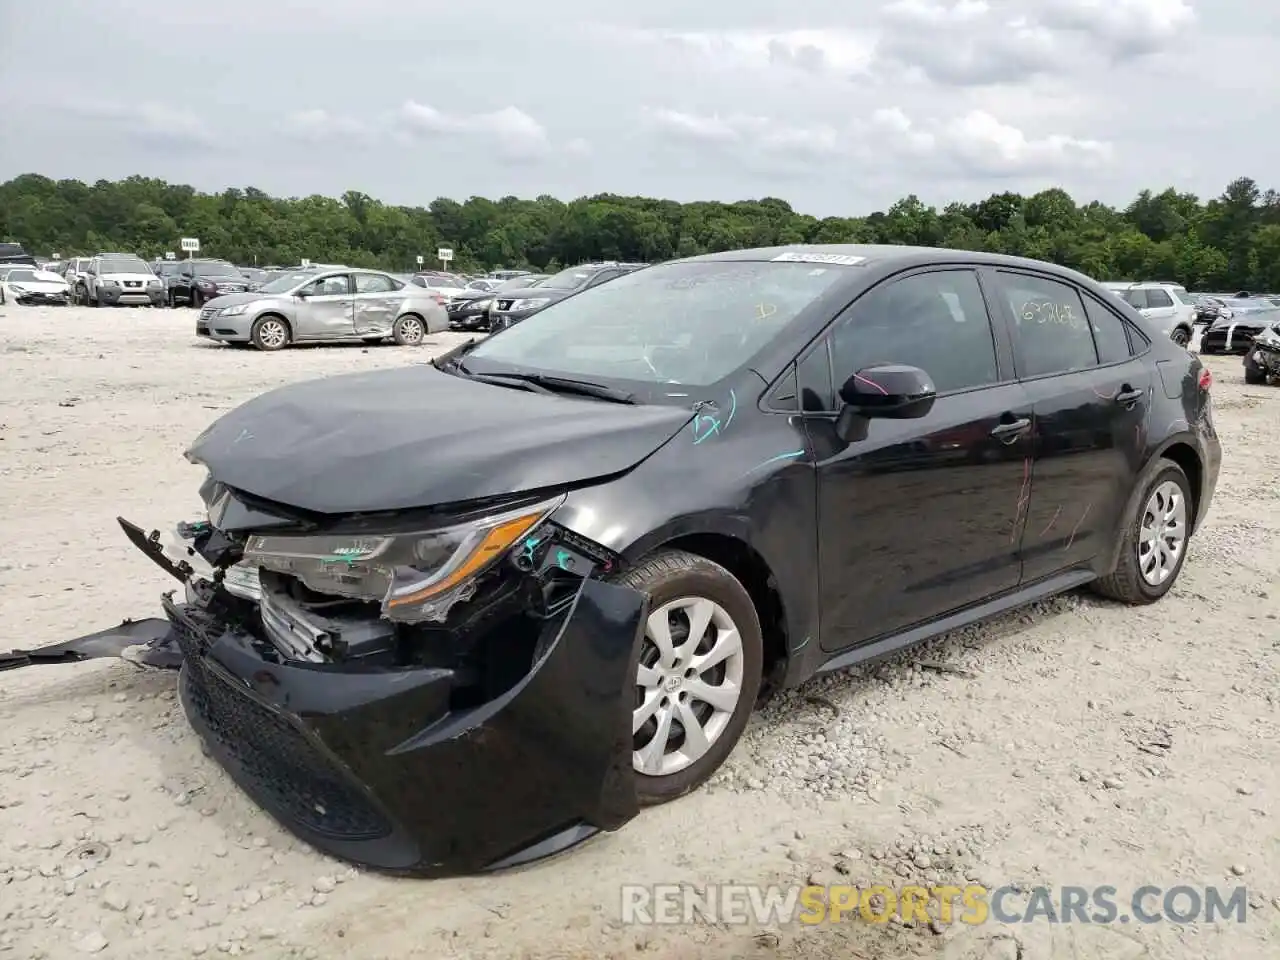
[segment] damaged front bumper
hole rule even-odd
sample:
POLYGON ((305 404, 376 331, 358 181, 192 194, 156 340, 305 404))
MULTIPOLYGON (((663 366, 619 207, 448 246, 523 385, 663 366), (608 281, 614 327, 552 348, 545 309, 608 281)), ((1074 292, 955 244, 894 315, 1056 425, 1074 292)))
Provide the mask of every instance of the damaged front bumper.
MULTIPOLYGON (((523 678, 490 701, 471 705, 454 697, 460 680, 452 668, 309 662, 276 658, 263 636, 261 619, 228 614, 246 602, 225 603, 226 589, 190 575, 189 566, 169 561, 166 569, 187 584, 186 603, 164 596, 165 619, 143 621, 21 655, 17 666, 118 655, 140 644, 155 666, 180 666, 180 695, 187 717, 213 756, 251 797, 296 835, 334 857, 387 871, 424 876, 462 875, 520 865, 560 852, 602 830, 618 829, 638 813, 632 766, 632 685, 649 599, 637 590, 585 577, 567 608, 544 621, 538 655, 523 678)), ((122 521, 127 535, 162 566, 157 539, 122 521)))

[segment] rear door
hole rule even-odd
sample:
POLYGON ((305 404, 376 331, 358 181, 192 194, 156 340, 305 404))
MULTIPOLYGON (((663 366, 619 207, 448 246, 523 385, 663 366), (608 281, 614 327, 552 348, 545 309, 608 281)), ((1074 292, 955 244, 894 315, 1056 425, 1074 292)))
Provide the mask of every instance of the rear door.
POLYGON ((1118 310, 1061 278, 1029 272, 991 269, 987 274, 1012 331, 1016 370, 1033 404, 1035 426, 1030 496, 1022 538, 1023 580, 1029 583, 1067 569, 1086 567, 1113 541, 1126 500, 1141 467, 1152 388, 1151 372, 1139 357, 1149 346, 1142 334, 1124 320, 1118 310))
POLYGON ((389 276, 371 272, 354 274, 353 322, 355 334, 362 337, 390 336, 399 305, 403 298, 398 288, 403 285, 389 276))
POLYGON ((996 336, 975 270, 929 269, 890 280, 860 298, 797 363, 801 406, 818 467, 821 646, 830 651, 868 642, 1017 587, 1021 571, 1017 552, 1029 479, 1031 406, 1023 388, 1015 382, 1006 333, 996 336), (880 362, 906 363, 922 368, 935 383, 939 396, 928 416, 915 420, 869 419, 863 439, 843 440, 835 432, 838 386, 859 370, 880 362))

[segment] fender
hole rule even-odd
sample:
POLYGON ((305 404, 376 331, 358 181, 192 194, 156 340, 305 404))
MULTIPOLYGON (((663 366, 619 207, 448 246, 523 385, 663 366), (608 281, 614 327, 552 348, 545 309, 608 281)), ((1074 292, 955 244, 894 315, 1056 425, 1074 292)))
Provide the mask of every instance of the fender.
MULTIPOLYGON (((1110 546, 1098 565, 1099 574, 1104 575, 1112 573, 1117 568, 1125 531, 1140 507, 1140 502, 1150 480, 1163 466, 1165 452, 1175 445, 1182 444, 1189 446, 1194 450, 1203 468, 1203 459, 1198 441, 1194 434, 1188 431, 1183 431, 1166 438, 1153 451, 1137 478, 1121 515, 1121 525, 1115 532, 1110 546)), ((1193 535, 1197 529, 1194 517, 1191 522, 1193 535)))

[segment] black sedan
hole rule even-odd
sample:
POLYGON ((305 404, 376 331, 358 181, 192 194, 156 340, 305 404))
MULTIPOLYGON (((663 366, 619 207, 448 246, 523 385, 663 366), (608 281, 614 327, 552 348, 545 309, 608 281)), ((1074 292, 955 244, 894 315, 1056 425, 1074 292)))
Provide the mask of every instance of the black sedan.
POLYGON ((529 296, 499 296, 494 298, 490 308, 489 329, 496 331, 510 327, 549 306, 581 291, 595 287, 641 268, 643 264, 611 263, 586 264, 564 270, 541 281, 529 296))
POLYGON ((531 273, 508 279, 497 286, 491 291, 470 291, 465 295, 455 297, 448 303, 447 308, 451 329, 457 331, 488 331, 490 327, 490 314, 496 299, 504 296, 509 297, 516 292, 538 286, 548 275, 531 273))
POLYGON ((1202 354, 1247 354, 1254 337, 1280 319, 1280 308, 1268 300, 1257 298, 1242 306, 1240 301, 1231 301, 1229 313, 1214 320, 1202 336, 1200 347, 1202 354))
POLYGON ((334 855, 387 870, 432 876, 495 869, 544 857, 700 786, 733 750, 762 691, 785 688, 1081 585, 1127 604, 1154 604, 1174 586, 1213 496, 1221 462, 1206 367, 1098 284, 1066 268, 993 254, 887 245, 752 249, 671 262, 635 272, 549 306, 537 320, 463 345, 435 362, 287 385, 248 402, 208 426, 185 455, 208 471, 201 493, 208 514, 185 528, 206 573, 165 555, 157 539, 126 523, 128 537, 185 586, 186 598, 165 595, 163 617, 9 658, 12 665, 108 654, 149 635, 148 663, 181 665, 179 689, 188 719, 232 778, 297 835, 334 855))

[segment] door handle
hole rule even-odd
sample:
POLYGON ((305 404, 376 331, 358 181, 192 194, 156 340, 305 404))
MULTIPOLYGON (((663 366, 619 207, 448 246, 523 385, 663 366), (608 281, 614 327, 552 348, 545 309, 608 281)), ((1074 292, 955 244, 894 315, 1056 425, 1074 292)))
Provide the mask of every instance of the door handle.
POLYGON ((1032 421, 1028 418, 1020 418, 1014 420, 1000 423, 990 431, 990 436, 1010 445, 1020 436, 1028 431, 1032 421))
POLYGON ((1145 391, 1132 388, 1129 384, 1124 384, 1121 389, 1114 398, 1115 402, 1125 405, 1130 405, 1135 403, 1141 399, 1144 395, 1145 391))

